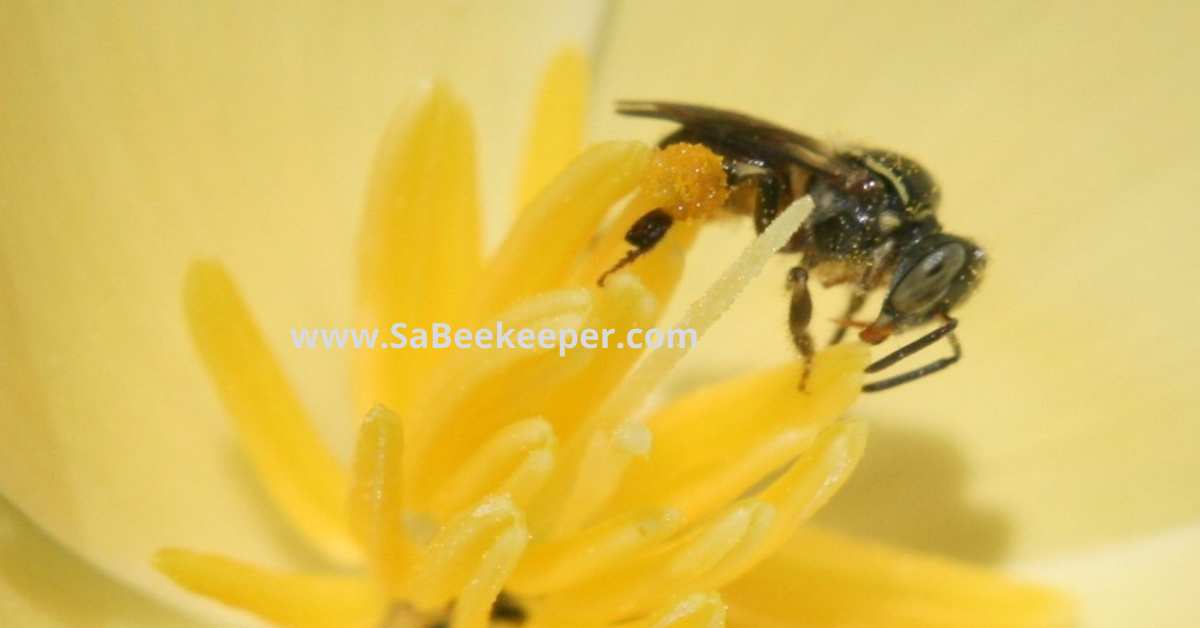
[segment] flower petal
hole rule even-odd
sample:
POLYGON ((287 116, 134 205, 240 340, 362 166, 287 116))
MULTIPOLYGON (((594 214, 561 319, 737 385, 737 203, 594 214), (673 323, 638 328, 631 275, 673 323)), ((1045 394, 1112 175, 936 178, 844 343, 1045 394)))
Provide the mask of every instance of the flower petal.
POLYGON ((0 606, 7 624, 24 628, 75 628, 86 625, 118 625, 133 628, 202 628, 201 623, 136 591, 104 574, 51 539, 0 495, 0 606))
POLYGON ((295 574, 271 571, 220 556, 177 549, 163 549, 155 555, 155 566, 186 589, 255 614, 276 624, 292 628, 366 628, 380 624, 387 607, 387 598, 369 578, 295 574))
POLYGON ((1021 572, 1058 586, 1078 598, 1082 617, 1080 624, 1089 628, 1115 628, 1123 626, 1159 627, 1164 628, 1193 625, 1197 614, 1196 596, 1200 563, 1200 522, 1179 528, 1159 532, 1144 538, 1131 539, 1100 549, 1023 566, 1021 572))
POLYGON ((980 569, 942 559, 912 554, 884 546, 864 544, 833 533, 809 527, 800 529, 785 546, 757 567, 722 590, 730 606, 730 621, 738 625, 772 627, 797 625, 812 626, 860 626, 942 628, 965 627, 977 628, 1064 627, 1073 625, 1076 612, 1073 604, 1058 594, 1042 588, 1020 584, 980 569))

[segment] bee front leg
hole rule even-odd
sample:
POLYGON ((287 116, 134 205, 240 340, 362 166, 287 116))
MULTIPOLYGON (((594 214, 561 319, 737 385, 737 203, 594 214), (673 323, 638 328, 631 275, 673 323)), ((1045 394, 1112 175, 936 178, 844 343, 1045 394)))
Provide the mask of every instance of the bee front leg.
POLYGON ((847 325, 854 317, 866 302, 867 292, 859 286, 855 286, 842 319, 836 329, 829 344, 834 345, 840 343, 844 337, 847 329, 847 325))
POLYGON ((634 246, 626 255, 612 267, 603 273, 597 281, 598 286, 603 287, 606 280, 610 275, 624 267, 651 250, 654 246, 664 238, 674 221, 673 217, 663 209, 654 209, 635 221, 625 235, 625 241, 634 246))
POLYGON ((804 268, 798 266, 791 269, 788 275, 788 285, 792 291, 792 296, 789 311, 789 326, 794 344, 801 356, 803 369, 799 387, 802 391, 806 391, 806 385, 812 370, 812 365, 815 352, 814 344, 808 328, 812 315, 812 303, 810 294, 807 287, 808 273, 804 268))
POLYGON ((893 266, 889 261, 893 256, 895 248, 895 240, 890 240, 872 250, 869 267, 854 286, 843 317, 836 329, 829 345, 839 344, 844 337, 848 326, 865 303, 868 293, 883 281, 885 271, 893 266))

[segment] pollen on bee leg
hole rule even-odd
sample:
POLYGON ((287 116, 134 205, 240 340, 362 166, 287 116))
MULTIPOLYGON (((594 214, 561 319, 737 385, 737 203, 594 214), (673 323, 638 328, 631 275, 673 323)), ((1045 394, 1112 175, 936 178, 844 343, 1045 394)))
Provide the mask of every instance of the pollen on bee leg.
POLYGON ((656 151, 649 163, 642 182, 642 192, 654 205, 663 209, 677 219, 701 219, 713 217, 725 204, 729 197, 730 191, 723 158, 704 145, 685 143, 675 143, 656 151))

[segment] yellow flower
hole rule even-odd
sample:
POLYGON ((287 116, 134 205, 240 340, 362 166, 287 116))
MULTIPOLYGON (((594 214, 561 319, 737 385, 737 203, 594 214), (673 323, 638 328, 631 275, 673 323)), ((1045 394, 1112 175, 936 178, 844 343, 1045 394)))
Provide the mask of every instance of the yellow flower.
MULTIPOLYGON (((356 353, 359 407, 378 401, 359 428, 353 471, 349 480, 315 433, 224 269, 212 262, 194 265, 187 280, 186 309, 196 343, 274 501, 309 539, 337 558, 352 560, 359 549, 367 555, 374 578, 276 574, 226 558, 180 550, 160 551, 157 566, 184 586, 289 626, 371 626, 383 621, 388 611, 436 616, 450 607, 451 626, 484 626, 502 591, 508 595, 503 608, 541 624, 601 625, 649 617, 644 623, 720 621, 725 608, 712 592, 774 551, 844 480, 862 450, 861 426, 834 422, 861 388, 862 349, 848 346, 818 365, 806 396, 796 392, 797 365, 682 399, 644 420, 629 415, 686 349, 657 349, 634 367, 639 351, 610 349, 545 350, 539 330, 615 329, 618 336, 655 324, 658 309, 680 273, 681 257, 670 250, 689 234, 681 228, 652 259, 596 288, 593 278, 625 249, 619 237, 654 201, 638 195, 599 247, 581 255, 613 203, 628 194, 647 170, 647 147, 615 142, 590 148, 531 202, 511 235, 485 267, 480 264, 471 129, 466 111, 444 88, 433 88, 389 131, 376 168, 360 245, 360 321, 366 329, 390 328, 389 321, 409 321, 411 349, 356 353), (448 355, 417 348, 417 331, 448 321, 450 329, 497 329, 485 346, 448 355), (502 328, 539 331, 539 344, 501 349, 502 328), (787 464, 789 469, 767 485, 754 488, 787 464)), ((804 217, 800 206, 781 218, 693 308, 682 329, 705 330, 804 217)), ((550 110, 580 81, 582 63, 567 55, 545 100, 550 110)))
MULTIPOLYGON (((967 356, 962 366, 916 386, 862 401, 874 435, 863 468, 833 505, 834 523, 875 536, 967 557, 1016 560, 1082 594, 1090 625, 1184 625, 1194 620, 1197 490, 1182 479, 1195 475, 1194 350, 1179 337, 1196 323, 1181 273, 1195 228, 1195 147, 1193 10, 1166 3, 1102 7, 1062 2, 1037 7, 872 6, 765 4, 753 12, 725 3, 626 3, 612 16, 599 70, 599 110, 614 97, 660 97, 731 106, 819 135, 834 130, 919 155, 947 186, 946 224, 985 241, 997 262, 986 286, 964 315, 967 356)), ((146 569, 146 551, 164 543, 210 548, 260 564, 310 566, 313 558, 289 540, 232 454, 214 470, 211 460, 228 445, 229 431, 189 348, 177 297, 185 260, 201 255, 225 261, 261 317, 275 325, 302 315, 314 325, 344 325, 352 299, 349 243, 356 229, 357 189, 381 120, 416 63, 386 47, 410 42, 431 54, 468 49, 487 29, 449 36, 387 15, 311 11, 288 23, 254 8, 190 15, 156 6, 30 9, 13 3, 4 8, 5 58, 13 61, 0 106, 7 158, 2 169, 3 289, 0 490, 6 497, 0 597, 19 625, 83 625, 99 617, 133 625, 192 625, 106 576, 176 603, 188 603, 146 569), (37 536, 38 527, 51 533, 74 557, 37 536), (353 62, 329 63, 331 49, 353 62)), ((759 363, 789 360, 786 338, 763 325, 763 312, 783 312, 770 272, 671 381, 674 391, 759 363), (733 356, 717 349, 734 334, 747 349, 733 356)), ((341 419, 347 358, 313 354, 286 359, 289 377, 313 415, 341 419)), ((471 94, 492 109, 484 120, 505 119, 494 100, 525 99, 522 89, 496 90, 502 71, 471 94)), ((600 115, 596 137, 655 137, 645 124, 600 115)), ((703 236, 689 268, 719 260, 717 228, 703 236)), ((348 430, 336 422, 319 430, 345 460, 348 430)), ((484 159, 506 163, 487 134, 520 126, 484 122, 484 159)), ((525 42, 518 34, 476 12, 506 42, 525 42)), ((485 183, 485 202, 505 202, 496 185, 485 183)))
MULTIPOLYGON (((280 573, 228 557, 182 549, 161 550, 156 566, 183 586, 285 626, 304 628, 436 624, 476 628, 509 619, 534 625, 723 626, 726 608, 718 591, 774 554, 841 485, 861 455, 865 431, 857 421, 837 421, 862 387, 863 346, 846 344, 821 356, 803 394, 795 390, 801 368, 795 363, 693 393, 643 418, 637 411, 644 398, 688 350, 682 345, 657 347, 646 354, 619 345, 563 347, 589 330, 614 330, 617 338, 654 325, 682 270, 681 248, 690 242, 694 225, 679 225, 654 251, 598 287, 595 279, 628 249, 622 237, 634 220, 665 201, 687 203, 725 194, 721 161, 668 150, 653 156, 643 144, 611 142, 589 148, 548 184, 540 184, 545 156, 570 154, 585 86, 582 55, 567 51, 554 64, 542 100, 533 142, 530 190, 538 190, 500 249, 483 265, 479 246, 472 129, 465 107, 443 86, 426 90, 393 122, 377 160, 359 243, 358 321, 363 331, 390 329, 400 342, 364 345, 355 354, 356 411, 365 412, 349 478, 316 432, 227 272, 217 262, 194 263, 185 282, 185 309, 192 335, 258 474, 275 504, 307 539, 334 559, 356 565, 365 554, 370 575, 280 573), (431 352, 433 328, 451 329, 461 352, 431 352), (614 203, 635 192, 604 237, 590 245, 614 203), (514 330, 537 333, 538 343, 501 344, 514 330)), ((864 623, 1060 625, 1071 607, 1051 594, 1004 583, 969 570, 857 544, 810 530, 791 541, 795 549, 733 588, 743 602, 732 610, 749 617, 864 623)), ((675 328, 703 335, 796 229, 813 203, 805 198, 779 217, 693 305, 675 328)))

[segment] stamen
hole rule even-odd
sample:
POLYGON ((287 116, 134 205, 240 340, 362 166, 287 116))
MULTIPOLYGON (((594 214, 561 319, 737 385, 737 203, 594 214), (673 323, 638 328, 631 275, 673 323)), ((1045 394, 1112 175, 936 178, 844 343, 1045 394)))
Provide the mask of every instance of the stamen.
POLYGON ((793 464, 782 476, 759 494, 757 498, 776 506, 779 518, 766 545, 763 556, 786 541, 792 532, 811 517, 845 482, 862 455, 866 439, 866 427, 861 421, 844 420, 826 429, 807 453, 793 464))
POLYGON ((518 508, 528 502, 545 481, 553 468, 557 443, 553 427, 545 419, 537 418, 516 422, 500 431, 462 464, 433 500, 434 516, 460 511, 489 494, 507 494, 518 508))
MULTIPOLYGON (((448 324, 456 328, 466 323, 468 302, 482 265, 474 147, 474 132, 466 106, 444 84, 429 85, 394 116, 375 161, 359 241, 357 328, 388 330, 394 322, 402 321, 412 327, 427 327, 434 322, 448 324)), ((447 352, 431 350, 370 351, 353 351, 352 360, 356 416, 363 416, 377 401, 406 416, 425 378, 447 352)))
POLYGON ((559 540, 531 545, 511 581, 512 589, 524 595, 534 596, 556 588, 570 586, 599 571, 605 571, 655 547, 679 529, 682 518, 677 510, 657 508, 626 513, 559 540))
POLYGON ((695 590, 695 585, 721 569, 723 561, 730 557, 743 555, 761 543, 774 517, 771 505, 749 501, 732 506, 711 521, 698 526, 683 537, 674 539, 655 551, 643 554, 608 571, 597 573, 577 585, 557 591, 542 605, 536 606, 536 611, 550 617, 584 616, 600 621, 617 619, 649 612, 681 590, 695 590))
MULTIPOLYGON (((543 494, 545 498, 534 504, 534 513, 550 526, 545 530, 552 536, 578 529, 610 497, 631 458, 628 452, 612 445, 622 423, 628 421, 641 422, 639 418, 630 419, 644 399, 688 351, 687 347, 663 347, 651 351, 628 375, 608 399, 588 420, 578 437, 571 439, 564 451, 564 460, 578 461, 579 467, 587 469, 586 476, 569 471, 556 476, 543 494)), ((689 309, 674 328, 695 330, 699 339, 732 303, 747 283, 760 272, 775 252, 787 242, 813 206, 811 198, 803 197, 792 204, 744 251, 689 309)))
POLYGON ((661 409, 646 420, 653 434, 655 445, 652 457, 633 461, 604 514, 655 504, 680 507, 689 518, 731 502, 808 449, 823 429, 837 418, 858 394, 868 353, 861 344, 845 344, 818 356, 811 394, 799 395, 794 388, 800 366, 794 363, 766 372, 750 374, 694 393, 661 409))
MULTIPOLYGON (((418 608, 427 609, 439 608, 457 599, 456 615, 463 611, 465 588, 480 578, 486 579, 486 591, 495 589, 482 614, 485 619, 492 602, 523 552, 527 535, 522 515, 506 496, 490 496, 474 507, 462 513, 443 526, 428 548, 426 557, 415 580, 411 600, 418 608)), ((475 589, 477 596, 485 590, 475 589)))
POLYGON ((631 192, 640 180, 651 150, 639 142, 606 142, 590 148, 574 160, 567 169, 537 197, 521 217, 482 273, 475 302, 477 312, 486 316, 495 314, 526 296, 555 289, 562 286, 603 219, 615 202, 631 192))
POLYGON ((183 587, 193 592, 251 612, 275 624, 292 628, 370 628, 378 625, 385 615, 388 600, 370 578, 283 573, 264 569, 224 557, 178 549, 162 549, 155 556, 155 566, 183 587))
POLYGON ((678 597, 656 613, 644 619, 626 624, 621 624, 619 628, 718 628, 725 625, 726 606, 719 594, 713 591, 705 591, 678 597))
MULTIPOLYGON (((412 509, 421 512, 428 511, 430 502, 455 472, 462 461, 468 459, 500 430, 515 421, 541 414, 542 400, 562 383, 587 367, 589 354, 569 351, 560 357, 558 349, 547 349, 536 344, 531 348, 520 347, 514 333, 509 333, 509 347, 496 348, 496 337, 491 349, 478 348, 459 351, 442 366, 434 380, 427 383, 409 438, 406 496, 412 509)), ((581 287, 537 295, 521 302, 502 317, 504 330, 579 329, 587 325, 594 308, 590 293, 581 287)))
POLYGON ((325 446, 263 338, 230 277, 221 266, 213 262, 196 262, 189 268, 185 281, 185 310, 195 346, 215 380, 221 397, 235 423, 242 444, 273 501, 306 537, 334 557, 350 562, 360 557, 357 547, 346 531, 343 509, 348 476, 325 446))
POLYGON ((543 78, 535 107, 520 185, 518 209, 525 210, 537 195, 563 171, 584 145, 584 133, 589 87, 587 60, 581 47, 573 46, 560 51, 551 61, 543 78))
POLYGON ((363 548, 367 551, 376 572, 384 586, 393 597, 401 599, 406 595, 412 569, 418 554, 402 528, 404 512, 403 489, 403 433, 400 418, 383 406, 377 406, 368 415, 359 428, 354 470, 354 482, 351 488, 348 503, 348 515, 349 525, 363 548))

